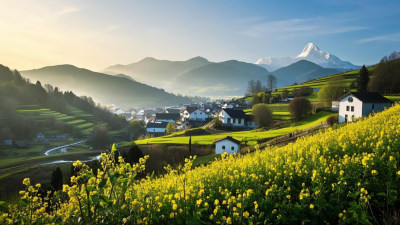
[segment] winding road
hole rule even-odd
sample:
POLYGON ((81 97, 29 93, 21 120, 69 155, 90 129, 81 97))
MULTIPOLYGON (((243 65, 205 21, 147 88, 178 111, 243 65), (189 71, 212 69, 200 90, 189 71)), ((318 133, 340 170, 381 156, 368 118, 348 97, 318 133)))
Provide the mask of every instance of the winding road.
POLYGON ((52 148, 48 150, 43 154, 45 155, 49 155, 54 154, 59 152, 56 151, 59 151, 66 147, 80 144, 85 142, 88 140, 83 140, 81 141, 65 145, 52 148), (53 152, 55 153, 52 153, 53 152))

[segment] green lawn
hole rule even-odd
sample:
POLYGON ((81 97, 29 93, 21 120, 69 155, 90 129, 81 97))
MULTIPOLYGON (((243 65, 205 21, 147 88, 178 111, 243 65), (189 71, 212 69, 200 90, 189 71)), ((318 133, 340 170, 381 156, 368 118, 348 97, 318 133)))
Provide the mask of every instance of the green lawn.
MULTIPOLYGON (((280 120, 287 120, 291 119, 291 115, 288 109, 289 104, 287 103, 277 103, 273 104, 267 104, 268 108, 270 108, 272 112, 273 116, 273 119, 280 120)), ((245 109, 244 111, 245 113, 250 115, 251 113, 251 109, 245 109)))
MULTIPOLYGON (((256 141, 261 139, 272 138, 284 135, 315 126, 323 122, 325 122, 328 117, 335 113, 323 111, 310 116, 302 121, 296 122, 291 126, 283 128, 273 130, 265 131, 260 131, 254 130, 250 131, 230 132, 223 133, 210 135, 192 136, 192 144, 197 144, 208 145, 212 144, 216 139, 227 136, 232 136, 232 137, 242 141, 242 142, 247 141, 249 145, 255 144, 256 141)), ((140 140, 134 142, 139 145, 146 144, 188 144, 190 138, 186 136, 164 136, 162 137, 152 138, 148 139, 140 140)))

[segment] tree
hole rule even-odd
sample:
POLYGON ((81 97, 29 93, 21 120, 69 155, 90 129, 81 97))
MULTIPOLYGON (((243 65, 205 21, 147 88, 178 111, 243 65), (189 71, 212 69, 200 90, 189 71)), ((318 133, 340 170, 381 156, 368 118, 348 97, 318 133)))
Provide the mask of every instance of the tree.
POLYGON ((247 91, 247 95, 249 95, 249 96, 254 94, 255 92, 256 94, 255 90, 256 86, 256 82, 254 80, 250 80, 248 83, 247 91))
POLYGON ((139 162, 139 159, 144 157, 143 153, 137 145, 133 145, 128 151, 127 157, 126 158, 126 162, 131 164, 132 165, 139 162))
POLYGON ((139 137, 140 137, 140 135, 144 134, 145 130, 144 125, 140 121, 131 119, 128 126, 128 132, 131 138, 135 140, 139 137))
POLYGON ((267 90, 272 92, 276 87, 277 83, 277 80, 275 76, 271 74, 270 74, 267 79, 267 90))
POLYGON ((272 121, 272 113, 270 109, 264 104, 257 104, 252 107, 252 111, 254 122, 260 127, 267 127, 271 125, 272 121))
POLYGON ((369 72, 367 68, 366 68, 364 64, 361 69, 357 78, 357 91, 360 92, 367 92, 367 88, 369 80, 370 73, 369 72))
POLYGON ((106 126, 102 124, 99 124, 94 127, 94 131, 91 139, 90 142, 91 145, 96 148, 105 148, 110 142, 110 137, 108 133, 108 130, 106 126))
POLYGON ((325 86, 321 88, 319 92, 318 93, 318 97, 319 101, 324 102, 326 106, 331 106, 332 101, 334 101, 343 95, 344 93, 349 91, 349 89, 346 84, 344 78, 336 78, 338 79, 333 79, 329 80, 325 86))
POLYGON ((289 110, 295 120, 299 120, 306 117, 311 114, 312 108, 311 104, 309 100, 303 97, 296 97, 290 102, 289 106, 289 110))
POLYGON ((58 191, 56 190, 61 190, 63 185, 63 177, 62 172, 60 168, 61 167, 57 167, 55 171, 53 171, 50 184, 53 189, 53 190, 58 191))
POLYGON ((326 122, 328 122, 326 123, 330 126, 332 126, 338 123, 338 117, 337 115, 333 115, 329 117, 328 117, 326 122))
POLYGON ((254 89, 255 93, 263 92, 264 90, 262 83, 260 80, 258 80, 256 81, 255 90, 254 89))
POLYGON ((169 134, 173 134, 171 133, 175 132, 176 127, 175 124, 171 123, 168 123, 166 129, 166 133, 169 134))
POLYGON ((400 76, 397 75, 400 74, 400 60, 395 60, 389 61, 388 57, 384 57, 377 66, 376 66, 370 81, 368 87, 370 91, 378 92, 384 95, 391 94, 395 94, 400 93, 400 76))

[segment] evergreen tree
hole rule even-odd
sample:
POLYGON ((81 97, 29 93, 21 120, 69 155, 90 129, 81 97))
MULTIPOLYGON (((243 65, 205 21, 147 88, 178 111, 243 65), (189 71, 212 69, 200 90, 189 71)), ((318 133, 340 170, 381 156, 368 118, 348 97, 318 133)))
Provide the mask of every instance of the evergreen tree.
POLYGON ((56 191, 59 190, 61 190, 63 185, 63 179, 62 172, 60 168, 61 167, 57 167, 55 171, 53 171, 51 181, 50 183, 52 188, 56 191))
POLYGON ((369 72, 367 68, 366 68, 364 64, 360 71, 359 75, 357 79, 357 91, 360 92, 367 92, 367 88, 369 80, 370 73, 369 72))

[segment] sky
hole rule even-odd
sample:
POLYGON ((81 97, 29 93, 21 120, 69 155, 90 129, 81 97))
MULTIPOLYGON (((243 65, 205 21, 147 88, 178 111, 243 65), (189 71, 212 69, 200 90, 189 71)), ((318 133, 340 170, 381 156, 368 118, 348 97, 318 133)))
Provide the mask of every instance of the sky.
POLYGON ((321 49, 357 65, 368 65, 376 63, 384 56, 394 51, 400 51, 400 0, 373 0, 353 1, 343 0, 261 1, 201 0, 137 1, 115 0, 111 1, 101 0, 17 0, 3 0, 0 9, 0 63, 14 69, 25 70, 60 64, 71 64, 96 71, 100 71, 111 65, 132 63, 147 57, 161 59, 183 61, 199 55, 216 62, 234 59, 254 63, 258 58, 273 56, 277 57, 296 56, 308 42, 313 42, 321 49))

